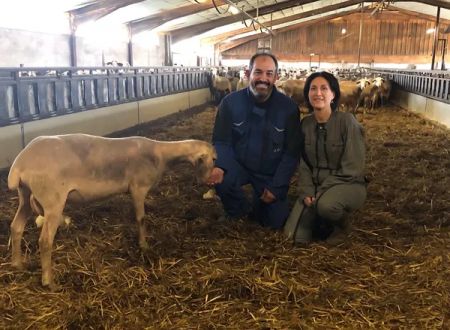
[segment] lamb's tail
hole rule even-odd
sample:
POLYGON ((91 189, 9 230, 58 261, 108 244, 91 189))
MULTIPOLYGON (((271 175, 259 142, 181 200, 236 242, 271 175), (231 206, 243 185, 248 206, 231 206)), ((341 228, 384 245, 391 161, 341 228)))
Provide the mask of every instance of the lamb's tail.
POLYGON ((19 188, 20 180, 20 173, 15 167, 11 167, 8 177, 8 188, 11 190, 16 190, 19 188))

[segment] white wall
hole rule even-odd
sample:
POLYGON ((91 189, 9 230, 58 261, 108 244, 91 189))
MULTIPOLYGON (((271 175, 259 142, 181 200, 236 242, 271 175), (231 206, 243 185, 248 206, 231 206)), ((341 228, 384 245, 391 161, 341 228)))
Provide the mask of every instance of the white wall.
POLYGON ((391 102, 405 109, 409 110, 413 112, 422 114, 426 118, 436 121, 450 128, 450 104, 427 98, 423 96, 411 93, 406 92, 401 90, 394 90, 390 98, 391 102))
POLYGON ((20 63, 28 67, 35 66, 70 66, 70 53, 68 35, 61 35, 12 29, 0 28, 0 66, 5 67, 19 67, 20 63))
MULTIPOLYGON (((0 67, 18 67, 21 63, 28 67, 46 67, 51 66, 62 67, 66 67, 70 66, 70 59, 69 34, 55 34, 36 32, 5 28, 0 28, 0 67)), ((127 62, 128 55, 128 46, 127 42, 116 40, 111 40, 106 44, 87 37, 77 37, 77 61, 78 66, 102 66, 102 55, 106 62, 114 60, 121 62, 127 62)), ((134 66, 161 66, 164 62, 164 44, 156 45, 149 44, 133 44, 134 66)))

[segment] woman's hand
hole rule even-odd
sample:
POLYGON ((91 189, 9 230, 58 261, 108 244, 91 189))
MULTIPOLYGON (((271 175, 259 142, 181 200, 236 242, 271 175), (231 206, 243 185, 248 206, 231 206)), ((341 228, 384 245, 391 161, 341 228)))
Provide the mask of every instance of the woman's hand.
POLYGON ((311 196, 308 196, 304 198, 303 203, 308 207, 310 207, 314 205, 316 198, 311 196))
POLYGON ((219 184, 223 182, 224 174, 224 170, 220 168, 217 167, 213 168, 213 169, 209 178, 207 181, 207 185, 209 186, 213 186, 217 184, 219 184))

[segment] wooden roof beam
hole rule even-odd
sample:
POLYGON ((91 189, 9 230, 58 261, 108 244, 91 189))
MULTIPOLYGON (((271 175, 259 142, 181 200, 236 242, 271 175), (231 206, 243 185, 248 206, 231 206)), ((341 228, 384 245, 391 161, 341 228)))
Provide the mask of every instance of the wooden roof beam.
MULTIPOLYGON (((272 26, 278 25, 301 19, 313 16, 327 12, 336 10, 348 7, 354 5, 360 4, 362 0, 350 0, 344 2, 315 9, 301 13, 289 16, 279 19, 272 21, 272 26)), ((240 29, 218 35, 210 37, 204 38, 202 40, 203 43, 212 44, 221 42, 233 36, 254 31, 252 27, 240 29)))
MULTIPOLYGON (((172 36, 173 43, 175 43, 193 36, 201 34, 215 28, 225 25, 232 24, 238 22, 243 21, 243 15, 238 15, 229 16, 221 18, 211 21, 190 26, 170 31, 169 31, 172 36)), ((310 3, 316 2, 319 0, 291 0, 259 8, 258 13, 259 16, 266 15, 275 12, 294 7, 299 6, 310 3)), ((258 10, 254 9, 246 12, 252 16, 256 16, 258 10)))
POLYGON ((94 21, 99 19, 113 12, 118 9, 126 6, 144 1, 145 0, 97 0, 89 2, 87 5, 69 11, 68 12, 72 19, 71 23, 73 28, 76 29, 79 25, 89 21, 94 21))
MULTIPOLYGON (((133 34, 148 30, 151 30, 169 21, 179 18, 183 17, 214 8, 214 4, 210 1, 208 2, 195 4, 184 6, 177 8, 163 11, 160 13, 149 16, 139 19, 128 22, 129 25, 133 34)), ((226 2, 222 0, 215 0, 217 6, 220 6, 226 4, 226 2)))

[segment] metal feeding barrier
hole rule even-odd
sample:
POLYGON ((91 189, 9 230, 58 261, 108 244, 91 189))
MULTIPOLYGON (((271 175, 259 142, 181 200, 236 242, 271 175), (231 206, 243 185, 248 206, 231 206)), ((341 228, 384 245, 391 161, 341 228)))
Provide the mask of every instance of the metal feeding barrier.
POLYGON ((371 72, 386 77, 394 82, 396 88, 400 88, 406 91, 449 104, 450 102, 450 72, 434 70, 407 70, 385 69, 371 69, 371 72))
POLYGON ((0 68, 0 126, 4 126, 83 111, 129 102, 183 92, 208 87, 210 79, 210 69, 201 67, 119 67, 56 67, 36 67, 0 68))

